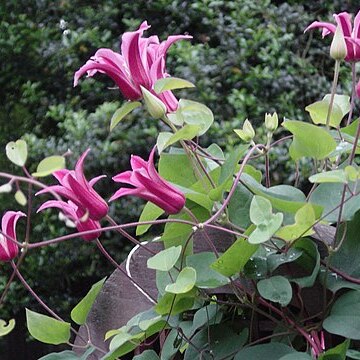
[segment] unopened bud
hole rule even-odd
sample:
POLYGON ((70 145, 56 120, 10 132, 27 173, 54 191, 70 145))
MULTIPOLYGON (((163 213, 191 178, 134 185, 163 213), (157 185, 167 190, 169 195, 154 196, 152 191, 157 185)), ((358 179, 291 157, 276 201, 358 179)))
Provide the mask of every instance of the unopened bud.
POLYGON ((157 119, 161 118, 166 114, 166 110, 167 110, 165 105, 159 98, 154 95, 149 91, 143 87, 141 87, 141 89, 143 96, 147 109, 151 116, 157 119))
POLYGON ((265 116, 265 126, 268 131, 273 132, 277 129, 278 125, 278 116, 276 112, 275 112, 271 115, 270 113, 266 113, 265 116))
POLYGON ((242 129, 235 129, 234 131, 242 140, 246 142, 250 142, 255 136, 255 132, 251 124, 247 118, 244 122, 243 127, 242 129))
POLYGON ((343 32, 341 26, 337 26, 331 45, 330 50, 330 55, 333 59, 338 61, 343 60, 344 60, 347 55, 347 48, 343 32))

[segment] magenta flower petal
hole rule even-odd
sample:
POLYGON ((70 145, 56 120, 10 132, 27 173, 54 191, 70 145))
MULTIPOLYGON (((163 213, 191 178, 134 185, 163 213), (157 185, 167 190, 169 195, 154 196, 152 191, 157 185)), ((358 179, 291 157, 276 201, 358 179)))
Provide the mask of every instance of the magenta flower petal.
POLYGON ((2 218, 2 234, 0 234, 0 261, 9 261, 14 259, 17 255, 19 250, 18 245, 10 239, 17 241, 16 232, 16 226, 17 222, 20 217, 27 216, 23 212, 7 211, 2 218), (9 238, 5 237, 8 236, 9 238))
MULTIPOLYGON (((82 219, 86 214, 75 204, 70 201, 67 202, 51 200, 46 202, 39 208, 37 212, 42 211, 49 208, 58 208, 74 222, 78 231, 80 232, 92 230, 100 230, 101 228, 100 223, 89 218, 82 219)), ((81 236, 84 240, 89 241, 93 240, 97 238, 101 235, 101 230, 90 234, 82 235, 81 236)))
POLYGON ((334 14, 334 17, 338 25, 341 26, 344 36, 351 36, 352 30, 351 17, 347 12, 343 12, 339 14, 334 14))
POLYGON ((119 174, 113 177, 114 181, 132 185, 135 188, 121 188, 111 197, 110 202, 120 197, 128 195, 134 195, 154 203, 169 214, 176 214, 185 206, 185 195, 160 176, 157 172, 154 165, 155 146, 151 151, 148 161, 145 161, 137 156, 132 156, 132 171, 127 171, 119 174))
POLYGON ((155 95, 165 104, 168 112, 176 111, 178 105, 178 101, 171 91, 167 91, 159 95, 155 93, 153 89, 156 81, 167 76, 165 68, 165 60, 167 51, 171 45, 177 41, 192 38, 190 35, 177 35, 169 36, 166 41, 160 42, 156 34, 147 38, 143 37, 143 32, 151 27, 144 21, 140 26, 138 30, 124 33, 122 37, 121 48, 121 54, 115 52, 110 49, 99 49, 92 58, 75 73, 74 78, 74 86, 76 86, 80 77, 86 74, 91 77, 97 72, 104 73, 113 79, 126 99, 133 100, 137 100, 142 98, 141 86, 155 95))
POLYGON ((140 50, 139 40, 142 35, 144 31, 151 27, 144 21, 138 30, 134 32, 128 32, 123 34, 121 48, 124 58, 128 65, 130 73, 131 73, 135 83, 140 89, 140 85, 145 87, 148 90, 151 86, 148 71, 144 66, 141 55, 140 50))
MULTIPOLYGON (((89 218, 95 221, 97 221, 106 216, 108 210, 108 206, 104 199, 93 189, 93 185, 101 178, 105 176, 98 176, 88 182, 84 174, 84 162, 87 155, 90 150, 88 148, 81 156, 77 162, 75 167, 75 171, 69 170, 63 170, 56 172, 55 177, 59 181, 60 185, 49 186, 49 187, 38 192, 36 196, 44 193, 53 192, 75 204, 82 214, 89 213, 89 218)), ((40 209, 43 209, 43 205, 40 209)))
MULTIPOLYGON (((344 35, 345 40, 347 47, 347 54, 344 60, 352 62, 360 60, 360 51, 357 45, 360 38, 360 10, 356 16, 354 20, 354 28, 352 27, 351 16, 348 12, 343 12, 338 14, 334 14, 335 20, 338 26, 340 26, 344 35)), ((311 29, 317 28, 321 28, 323 29, 322 33, 323 37, 331 33, 335 33, 336 25, 329 23, 325 22, 321 22, 315 21, 306 28, 305 32, 311 29)))
POLYGON ((130 100, 138 100, 141 96, 141 92, 137 89, 131 84, 129 82, 122 74, 118 72, 118 69, 110 65, 102 64, 92 60, 90 60, 76 72, 74 78, 74 86, 77 86, 79 78, 86 73, 90 76, 92 76, 96 73, 94 72, 89 73, 89 72, 93 70, 100 71, 112 78, 112 79, 117 85, 125 97, 130 100))
POLYGON ((327 22, 323 22, 315 21, 306 28, 304 32, 306 32, 313 29, 319 28, 323 29, 322 33, 322 37, 324 37, 329 34, 331 33, 335 33, 336 27, 335 25, 327 22))
POLYGON ((94 220, 99 220, 104 217, 105 217, 108 211, 108 206, 104 200, 91 188, 86 188, 78 181, 72 177, 69 177, 69 184, 73 192, 76 196, 76 200, 74 203, 86 211, 86 209, 89 213, 90 218, 94 220))

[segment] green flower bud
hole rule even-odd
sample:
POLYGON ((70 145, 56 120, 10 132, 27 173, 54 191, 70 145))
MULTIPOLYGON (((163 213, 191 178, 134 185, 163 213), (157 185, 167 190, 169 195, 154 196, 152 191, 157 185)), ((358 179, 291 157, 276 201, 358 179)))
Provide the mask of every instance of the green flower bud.
POLYGON ((157 97, 154 95, 149 91, 143 87, 141 85, 141 89, 146 106, 148 111, 150 115, 156 119, 162 118, 166 113, 166 107, 164 103, 157 97))
POLYGON ((251 124, 247 118, 244 122, 243 127, 242 129, 235 129, 234 131, 242 140, 246 142, 250 142, 255 136, 255 132, 251 124))
POLYGON ((330 55, 333 59, 338 61, 343 60, 344 60, 347 54, 347 48, 343 32, 341 26, 337 26, 331 45, 330 50, 330 55))
POLYGON ((277 129, 278 125, 278 116, 276 112, 275 112, 271 115, 270 113, 266 113, 265 116, 265 126, 268 131, 273 132, 277 129))

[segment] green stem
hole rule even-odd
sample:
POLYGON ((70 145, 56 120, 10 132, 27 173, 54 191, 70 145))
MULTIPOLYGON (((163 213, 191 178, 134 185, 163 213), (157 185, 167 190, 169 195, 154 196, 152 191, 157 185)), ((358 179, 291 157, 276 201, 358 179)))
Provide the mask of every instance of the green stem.
POLYGON ((333 82, 332 86, 331 93, 329 108, 327 115, 326 122, 326 129, 329 130, 330 128, 330 116, 332 112, 336 90, 337 85, 339 76, 340 65, 340 61, 336 59, 335 66, 333 82))

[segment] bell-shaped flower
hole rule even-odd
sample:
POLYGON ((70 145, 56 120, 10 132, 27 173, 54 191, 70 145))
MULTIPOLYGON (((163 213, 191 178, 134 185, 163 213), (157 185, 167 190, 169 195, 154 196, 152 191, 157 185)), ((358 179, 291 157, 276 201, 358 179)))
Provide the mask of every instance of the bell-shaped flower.
POLYGON ((36 211, 39 212, 49 208, 57 208, 61 210, 69 220, 73 222, 79 232, 94 230, 100 230, 89 234, 80 235, 84 240, 89 241, 96 239, 101 235, 101 226, 99 222, 91 219, 88 213, 86 213, 75 204, 71 201, 66 202, 57 200, 50 200, 40 206, 40 208, 36 211))
POLYGON ((23 212, 7 211, 2 218, 2 231, 0 235, 0 261, 9 261, 14 259, 17 255, 19 250, 18 245, 13 241, 17 241, 16 230, 16 223, 20 217, 27 216, 23 212))
MULTIPOLYGON (((334 14, 335 21, 339 27, 340 25, 345 40, 347 49, 347 53, 345 59, 347 61, 355 61, 355 62, 360 60, 360 10, 355 17, 354 22, 354 29, 352 26, 351 20, 351 16, 348 12, 343 12, 338 14, 334 14)), ((318 28, 322 28, 322 36, 324 37, 331 33, 335 34, 337 26, 331 23, 315 21, 306 28, 305 32, 311 29, 318 28)))
POLYGON ((130 161, 132 169, 121 173, 113 177, 113 181, 128 184, 134 186, 134 188, 121 188, 109 199, 112 201, 120 197, 127 195, 134 195, 149 201, 157 205, 169 214, 176 214, 185 206, 185 197, 183 193, 162 178, 157 172, 154 165, 154 161, 155 147, 154 147, 150 154, 148 162, 139 157, 132 155, 130 161))
POLYGON ((89 181, 85 177, 83 167, 84 160, 90 150, 89 148, 82 155, 76 163, 75 170, 69 170, 65 169, 56 171, 53 174, 60 184, 58 185, 50 186, 36 193, 36 195, 50 192, 54 192, 60 196, 73 202, 79 209, 83 211, 83 214, 88 213, 89 218, 96 221, 101 219, 107 215, 108 211, 108 206, 104 199, 93 189, 93 187, 97 181, 106 175, 96 177, 89 181))
POLYGON ((89 78, 98 72, 108 75, 116 84, 125 98, 131 100, 137 100, 143 98, 141 86, 150 91, 162 101, 166 106, 168 112, 176 111, 178 105, 178 101, 171 91, 165 91, 160 94, 156 94, 153 89, 155 82, 160 79, 168 76, 165 67, 166 53, 170 46, 175 42, 182 39, 190 39, 193 37, 186 35, 179 35, 169 36, 166 41, 160 42, 158 36, 143 37, 143 32, 151 27, 144 21, 136 31, 124 33, 122 37, 121 50, 121 54, 106 48, 101 48, 75 73, 74 80, 74 86, 76 86, 80 77, 86 73, 89 78))

